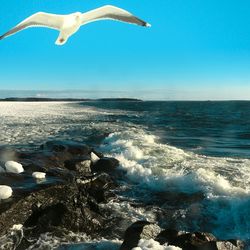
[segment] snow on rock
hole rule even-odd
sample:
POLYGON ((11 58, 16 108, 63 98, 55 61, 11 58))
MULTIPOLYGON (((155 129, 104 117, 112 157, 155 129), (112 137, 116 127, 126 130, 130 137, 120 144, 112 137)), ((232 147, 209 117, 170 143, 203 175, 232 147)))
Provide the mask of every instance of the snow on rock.
POLYGON ((13 192, 11 187, 4 185, 0 185, 0 200, 4 200, 9 198, 11 197, 13 192))
POLYGON ((34 172, 32 173, 32 177, 33 177, 37 179, 45 179, 46 177, 46 173, 42 172, 34 172))
POLYGON ((100 160, 100 158, 93 152, 92 151, 90 157, 91 155, 91 162, 95 164, 96 162, 100 160))
POLYGON ((6 172, 15 173, 20 173, 24 172, 24 170, 21 164, 17 162, 13 161, 7 161, 5 164, 6 172))
POLYGON ((12 225, 14 226, 10 229, 15 230, 20 230, 24 227, 23 226, 22 224, 14 224, 16 225, 12 225))

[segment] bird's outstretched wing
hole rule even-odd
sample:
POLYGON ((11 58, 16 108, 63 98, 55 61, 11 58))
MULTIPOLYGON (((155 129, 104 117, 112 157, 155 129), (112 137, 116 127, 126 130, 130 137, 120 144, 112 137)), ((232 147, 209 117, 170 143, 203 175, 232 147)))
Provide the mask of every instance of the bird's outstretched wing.
POLYGON ((41 12, 37 12, 39 13, 36 13, 27 18, 12 29, 7 32, 1 36, 0 35, 0 40, 5 38, 6 37, 14 34, 24 29, 31 27, 46 27, 48 28, 60 30, 61 26, 63 25, 64 17, 63 15, 58 15, 47 13, 41 12))
POLYGON ((142 26, 150 27, 151 25, 148 23, 138 18, 132 14, 125 10, 111 5, 108 5, 101 7, 88 12, 82 14, 82 25, 86 24, 87 23, 96 21, 101 20, 109 19, 118 21, 125 22, 142 26))

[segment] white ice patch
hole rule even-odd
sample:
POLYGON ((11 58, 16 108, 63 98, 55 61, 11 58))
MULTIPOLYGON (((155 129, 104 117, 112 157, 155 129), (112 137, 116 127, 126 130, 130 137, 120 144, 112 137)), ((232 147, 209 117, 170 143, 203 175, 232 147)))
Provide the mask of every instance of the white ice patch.
POLYGON ((100 158, 93 152, 92 151, 90 155, 91 157, 91 162, 95 164, 96 162, 100 160, 100 158))
POLYGON ((11 197, 13 192, 11 187, 4 185, 0 185, 0 200, 4 200, 9 198, 11 197))
POLYGON ((17 173, 18 174, 23 172, 24 170, 21 164, 17 162, 13 161, 7 161, 5 164, 6 172, 15 173, 17 173))
POLYGON ((59 135, 59 139, 68 139, 85 142, 84 136, 86 131, 92 131, 93 128, 97 131, 105 131, 109 132, 119 128, 119 124, 112 124, 112 128, 110 128, 110 123, 104 118, 109 115, 122 115, 128 112, 117 110, 105 110, 92 107, 82 107, 79 103, 55 102, 0 102, 0 130, 5 132, 0 134, 0 143, 6 145, 16 145, 20 144, 25 145, 29 144, 40 145, 44 142, 48 141, 48 139, 54 139, 59 135), (74 133, 69 133, 69 131, 74 131, 74 133))
POLYGON ((173 246, 161 245, 160 246, 159 242, 155 241, 152 239, 149 240, 141 239, 138 244, 139 245, 131 250, 181 250, 181 248, 173 246))
POLYGON ((23 226, 22 224, 17 224, 13 225, 14 226, 10 229, 13 230, 20 230, 24 227, 23 226))
POLYGON ((33 172, 32 175, 33 178, 38 179, 45 179, 46 177, 46 173, 42 172, 33 172))

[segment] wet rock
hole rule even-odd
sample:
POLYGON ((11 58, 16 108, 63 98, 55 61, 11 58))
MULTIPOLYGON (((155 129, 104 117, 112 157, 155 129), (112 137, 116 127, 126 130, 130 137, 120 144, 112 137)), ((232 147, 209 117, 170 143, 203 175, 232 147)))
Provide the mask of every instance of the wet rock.
POLYGON ((36 171, 41 172, 39 171, 43 172, 47 170, 45 168, 40 166, 35 163, 27 163, 24 167, 25 172, 28 173, 32 174, 34 172, 38 172, 36 171))
POLYGON ((115 197, 115 194, 111 191, 110 190, 115 188, 116 186, 115 182, 114 181, 108 174, 102 173, 100 174, 94 175, 89 178, 78 178, 77 181, 78 184, 83 184, 87 190, 88 194, 93 197, 96 201, 98 203, 106 203, 110 200, 115 197))
MULTIPOLYGON (((233 243, 229 241, 210 241, 212 242, 208 242, 202 245, 195 249, 202 250, 240 250, 244 249, 244 244, 240 241, 236 241, 238 242, 233 244, 233 243)), ((189 249, 191 249, 190 247, 189 249)))
POLYGON ((75 158, 70 160, 65 161, 64 166, 68 169, 76 172, 82 175, 91 175, 91 161, 89 157, 86 156, 84 157, 75 158))
POLYGON ((118 160, 114 158, 110 158, 104 157, 99 160, 94 164, 92 166, 92 172, 103 172, 110 173, 114 171, 119 165, 119 161, 118 160))
POLYGON ((80 185, 84 185, 89 195, 93 197, 97 203, 106 203, 111 199, 115 197, 115 194, 109 189, 113 189, 117 186, 116 185, 112 178, 108 175, 104 173, 100 173, 102 174, 91 175, 93 176, 77 178, 76 182, 80 185))
POLYGON ((180 234, 177 230, 171 229, 165 229, 167 230, 163 230, 157 237, 156 240, 162 245, 166 243, 169 243, 174 241, 180 234))
POLYGON ((217 241, 216 244, 218 250, 239 250, 244 249, 244 243, 242 241, 238 240, 230 240, 228 241, 217 241))
POLYGON ((21 224, 25 227, 33 227, 32 234, 38 235, 42 233, 54 231, 55 226, 76 232, 84 232, 88 234, 91 234, 96 232, 102 228, 105 219, 99 214, 92 210, 88 203, 88 195, 83 187, 80 191, 76 185, 63 184, 54 186, 32 193, 29 195, 12 204, 6 211, 2 211, 0 215, 0 235, 4 234, 15 224, 21 224))
POLYGON ((91 161, 94 165, 95 164, 100 160, 100 156, 99 158, 95 153, 91 152, 90 155, 91 161))
POLYGON ((73 172, 66 169, 60 168, 52 168, 47 171, 46 172, 46 176, 53 177, 55 177, 58 181, 62 180, 60 181, 72 183, 72 181, 73 181, 75 177, 73 173, 71 173, 73 172))
POLYGON ((215 236, 209 233, 199 232, 190 233, 180 232, 170 229, 165 229, 167 230, 163 230, 157 237, 156 240, 161 244, 166 244, 164 243, 182 248, 184 250, 232 250, 238 250, 243 249, 243 243, 240 241, 218 241, 215 236))
POLYGON ((39 147, 43 150, 47 150, 51 152, 66 152, 71 154, 72 155, 87 155, 91 152, 91 148, 87 146, 80 143, 69 141, 50 141, 40 146, 42 147, 39 147))
POLYGON ((137 246, 140 239, 150 240, 151 239, 155 239, 157 235, 161 232, 161 230, 159 226, 146 221, 138 221, 130 226, 126 231, 125 233, 123 245, 122 243, 120 250, 129 250, 137 246))
POLYGON ((100 152, 95 150, 96 149, 92 149, 91 152, 92 152, 100 158, 103 158, 104 156, 104 154, 100 152))

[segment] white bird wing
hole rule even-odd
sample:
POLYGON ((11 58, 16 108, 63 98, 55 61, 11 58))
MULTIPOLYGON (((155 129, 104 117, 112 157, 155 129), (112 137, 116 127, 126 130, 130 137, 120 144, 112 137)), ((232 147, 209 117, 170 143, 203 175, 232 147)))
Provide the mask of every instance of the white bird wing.
POLYGON ((150 24, 138 18, 132 14, 125 10, 114 6, 108 5, 101 7, 82 14, 82 25, 87 24, 87 23, 96 21, 101 20, 109 19, 118 21, 125 22, 142 26, 147 26, 147 27, 151 26, 150 24))
POLYGON ((14 34, 24 29, 31 27, 45 27, 58 30, 62 27, 64 20, 64 16, 62 15, 58 15, 47 13, 41 12, 37 12, 39 13, 36 13, 27 18, 12 29, 7 32, 1 36, 0 35, 0 40, 6 37, 14 34))

